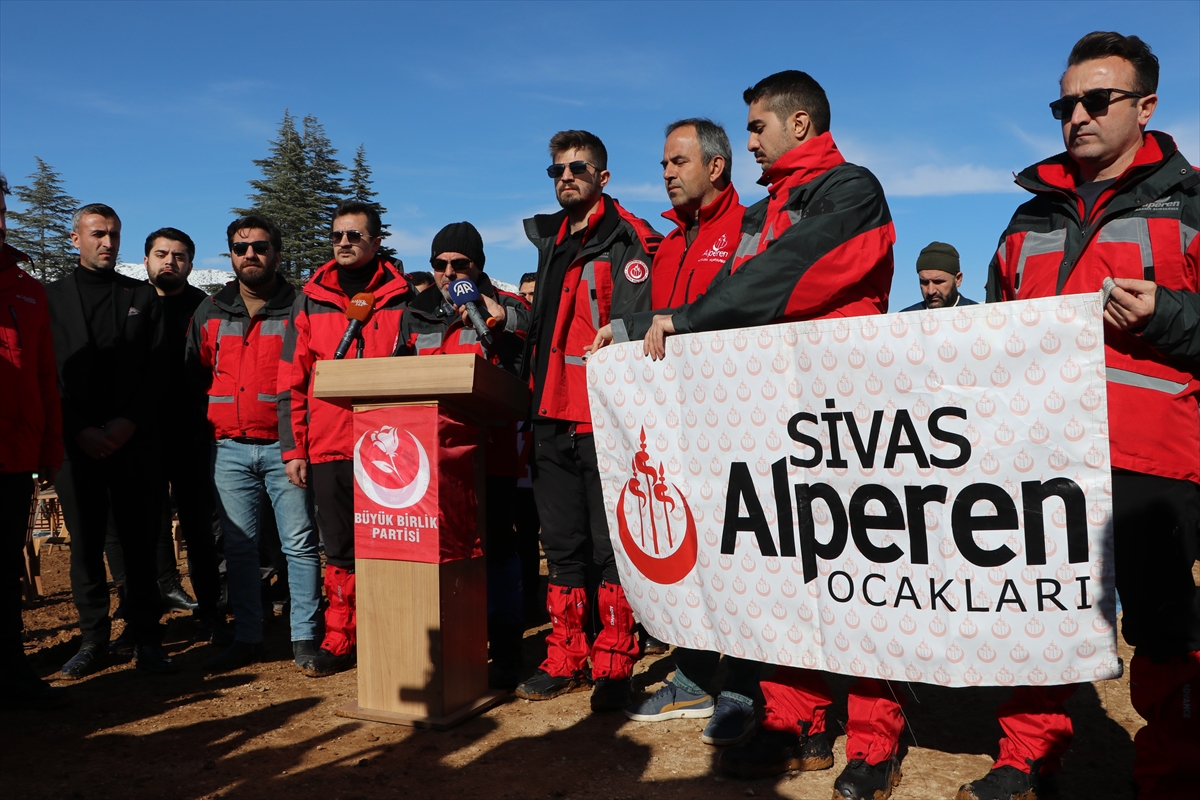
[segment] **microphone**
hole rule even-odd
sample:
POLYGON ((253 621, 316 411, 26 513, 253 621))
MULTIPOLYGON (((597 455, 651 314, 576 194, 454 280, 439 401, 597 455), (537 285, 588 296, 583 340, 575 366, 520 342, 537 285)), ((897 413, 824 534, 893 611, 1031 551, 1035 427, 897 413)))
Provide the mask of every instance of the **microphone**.
POLYGON ((498 322, 489 315, 481 300, 480 292, 474 283, 468 279, 460 279, 451 283, 449 288, 451 300, 458 306, 466 308, 470 322, 481 340, 490 345, 492 339, 492 334, 491 330, 498 322))
POLYGON ((366 292, 357 294, 350 300, 345 313, 349 322, 346 330, 335 351, 334 359, 339 360, 344 358, 354 340, 360 333, 362 327, 371 315, 375 302, 375 296, 371 293, 366 292))

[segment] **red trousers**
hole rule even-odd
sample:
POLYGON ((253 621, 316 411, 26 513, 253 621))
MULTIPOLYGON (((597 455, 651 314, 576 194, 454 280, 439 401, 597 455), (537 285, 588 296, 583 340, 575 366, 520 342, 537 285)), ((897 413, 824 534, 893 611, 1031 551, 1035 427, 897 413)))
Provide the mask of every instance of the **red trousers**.
POLYGON ((999 757, 993 767, 1010 766, 1030 773, 1032 764, 1040 761, 1039 772, 1045 774, 1056 772, 1060 767, 1060 758, 1071 742, 1073 735, 1073 724, 1062 704, 1079 688, 1076 684, 1042 687, 1021 686, 1014 689, 1009 701, 1001 705, 997 713, 998 719, 1004 734, 1000 741, 999 757))
MULTIPOLYGON (((894 691, 890 682, 869 678, 860 678, 849 690, 847 706, 848 713, 846 753, 848 760, 863 759, 870 764, 877 764, 893 756, 897 750, 899 737, 905 725, 902 711, 905 696, 894 691)), ((830 687, 820 672, 779 666, 771 677, 760 682, 765 702, 764 729, 811 735, 824 732, 826 728, 826 710, 832 703, 830 687)))
POLYGON ((549 674, 562 677, 585 669, 590 652, 592 664, 592 677, 622 680, 630 677, 638 652, 632 611, 620 586, 612 583, 602 582, 597 592, 597 610, 602 626, 593 644, 589 647, 583 626, 586 613, 587 597, 585 589, 549 584, 547 604, 552 623, 552 629, 546 640, 547 656, 540 668, 549 674))

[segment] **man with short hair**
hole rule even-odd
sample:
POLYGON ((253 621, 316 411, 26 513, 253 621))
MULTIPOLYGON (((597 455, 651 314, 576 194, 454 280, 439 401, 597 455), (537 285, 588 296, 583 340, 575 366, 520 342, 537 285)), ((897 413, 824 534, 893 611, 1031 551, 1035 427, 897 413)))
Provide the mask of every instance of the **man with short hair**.
POLYGON ((290 601, 290 631, 295 662, 301 669, 309 669, 317 654, 315 640, 319 619, 320 586, 318 541, 310 491, 289 481, 281 455, 278 415, 278 365, 296 291, 276 273, 281 258, 282 236, 276 223, 257 214, 234 219, 226 231, 235 280, 200 304, 192 320, 187 341, 186 364, 193 391, 205 397, 211 478, 223 531, 229 599, 234 615, 234 638, 228 649, 203 664, 208 672, 229 672, 261 658, 264 614, 260 578, 260 523, 264 513, 262 499, 268 497, 286 562, 290 601))
POLYGON ((178 671, 161 646, 161 601, 155 575, 154 547, 161 519, 164 478, 160 467, 158 414, 166 378, 166 358, 162 303, 151 285, 115 272, 122 228, 116 212, 105 204, 89 204, 75 211, 71 241, 80 251, 80 267, 46 287, 61 396, 65 458, 56 485, 71 540, 71 582, 83 639, 78 653, 62 667, 61 678, 75 681, 104 666, 110 634, 109 595, 103 552, 109 515, 113 517, 126 564, 125 618, 134 638, 137 667, 160 674, 178 671))
POLYGON ((414 293, 418 295, 436 282, 433 273, 425 271, 419 271, 406 274, 412 285, 414 293))
POLYGON ((374 204, 346 200, 334 210, 331 234, 334 258, 314 272, 293 304, 280 362, 279 387, 279 424, 282 455, 290 481, 301 488, 312 484, 320 533, 326 556, 325 587, 328 606, 325 617, 325 635, 318 653, 304 673, 311 677, 323 677, 347 670, 356 664, 355 576, 353 506, 353 421, 350 407, 313 396, 312 373, 317 360, 331 360, 347 327, 346 311, 351 298, 363 292, 374 295, 374 309, 347 357, 384 357, 393 355, 399 342, 401 315, 414 293, 399 267, 379 257, 382 223, 374 204))
MULTIPOLYGON (((662 164, 664 182, 672 208, 661 215, 674 225, 656 251, 652 267, 652 307, 669 308, 689 303, 704 293, 730 256, 739 239, 745 210, 731 181, 732 150, 727 133, 721 126, 705 118, 690 118, 667 125, 662 164)), ((741 742, 752 732, 755 723, 754 704, 759 664, 731 657, 726 659, 727 678, 716 699, 711 696, 720 661, 718 652, 675 648, 675 673, 652 697, 627 707, 624 714, 639 722, 655 722, 681 718, 712 718, 700 735, 702 742, 723 747, 741 742)))
POLYGON ((916 265, 917 273, 923 300, 901 310, 908 311, 972 305, 977 304, 959 292, 963 277, 960 267, 959 252, 951 245, 935 241, 926 246, 919 254, 916 265))
MULTIPOLYGON (((703 295, 679 308, 629 315, 599 332, 593 347, 613 338, 643 338, 645 353, 656 360, 664 358, 666 336, 791 321, 885 313, 893 268, 894 227, 882 188, 869 170, 846 162, 829 134, 830 106, 823 88, 807 73, 791 70, 770 75, 743 93, 748 107, 748 148, 762 168, 768 196, 746 210, 739 245, 703 295)), ((832 743, 824 727, 833 695, 820 672, 781 666, 760 683, 765 705, 761 731, 749 742, 724 750, 718 763, 722 770, 740 777, 760 777, 795 770, 827 769, 833 766, 832 743)), ((903 697, 887 681, 862 677, 849 690, 846 752, 848 764, 834 782, 835 798, 885 800, 899 781, 898 742, 903 726, 903 697)))
POLYGON ((533 272, 525 273, 521 276, 518 286, 518 294, 532 307, 536 286, 537 274, 533 272))
POLYGON ((515 690, 519 697, 542 701, 595 683, 590 703, 593 711, 622 709, 631 701, 629 676, 638 653, 633 614, 620 583, 606 518, 588 400, 584 356, 597 331, 615 317, 650 308, 650 265, 661 238, 648 223, 632 215, 602 191, 610 179, 605 146, 597 136, 583 130, 557 132, 550 140, 551 165, 547 169, 562 211, 525 220, 525 232, 539 251, 533 331, 534 490, 549 570, 548 608, 552 621, 546 659, 536 673, 515 690), (594 569, 602 572, 595 603, 602 626, 590 648, 584 628, 589 606, 587 574, 594 569))
MULTIPOLYGON (((1200 343, 1196 336, 1200 315, 1200 173, 1190 166, 1169 135, 1146 129, 1157 104, 1159 61, 1139 37, 1097 31, 1083 36, 1073 48, 1060 81, 1060 97, 1049 105, 1060 125, 1066 151, 1020 172, 1016 183, 1036 196, 1017 209, 989 266, 988 302, 1098 291, 1107 277, 1116 281, 1104 314, 1116 585, 1123 608, 1122 634, 1136 652, 1130 664, 1131 701, 1147 723, 1136 735, 1134 773, 1139 799, 1195 798, 1200 782, 1200 715, 1194 710, 1200 693, 1200 596, 1191 571, 1200 549, 1196 534, 1200 511, 1200 343)), ((998 712, 1003 733, 997 759, 988 775, 959 789, 959 800, 1037 800, 1053 792, 1051 777, 1074 732, 1064 704, 1078 684, 1042 687, 1020 686, 998 712)))
MULTIPOLYGON (((396 355, 437 355, 449 353, 473 353, 520 377, 531 313, 525 301, 517 295, 496 289, 484 271, 485 257, 482 237, 471 222, 447 224, 432 240, 430 261, 436 284, 417 296, 409 305, 401 320, 401 344, 396 355), (496 322, 488 342, 481 338, 468 319, 466 307, 453 303, 452 283, 467 279, 475 285, 488 315, 496 322)), ((514 526, 514 494, 517 482, 516 423, 487 428, 485 442, 488 624, 489 649, 491 658, 490 683, 493 688, 513 690, 520 680, 524 628, 521 566, 514 526)))
POLYGON ((5 689, 0 696, 0 708, 47 710, 66 703, 68 691, 43 682, 24 655, 21 582, 32 495, 35 490, 34 473, 40 483, 53 484, 62 459, 61 411, 55 377, 55 362, 45 290, 40 283, 17 265, 31 258, 5 242, 8 182, 0 173, 0 307, 7 305, 10 312, 7 320, 0 316, 0 384, 3 388, 4 413, 0 415, 0 683, 5 689))
MULTIPOLYGON (((193 610, 197 625, 197 639, 223 641, 229 634, 216 609, 220 599, 220 577, 213 527, 214 512, 211 481, 208 470, 210 442, 204 425, 194 412, 184 369, 184 355, 192 314, 208 294, 186 281, 192 270, 196 245, 186 233, 173 227, 163 227, 146 236, 144 264, 149 284, 154 286, 162 302, 168 358, 164 410, 171 422, 163 427, 160 444, 162 463, 170 487, 164 498, 156 552, 158 582, 165 610, 193 610), (197 599, 190 598, 180 583, 171 528, 173 496, 186 544, 190 578, 197 599)), ((114 582, 123 594, 124 558, 114 530, 110 525, 105 551, 114 582)), ((123 644, 132 647, 128 631, 110 645, 110 651, 123 652, 123 644)))

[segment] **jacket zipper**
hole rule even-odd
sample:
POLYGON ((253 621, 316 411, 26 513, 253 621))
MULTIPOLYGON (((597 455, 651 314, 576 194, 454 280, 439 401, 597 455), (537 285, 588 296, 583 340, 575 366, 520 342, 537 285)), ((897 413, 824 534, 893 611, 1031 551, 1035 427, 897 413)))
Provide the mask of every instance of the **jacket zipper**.
POLYGON ((19 319, 17 313, 12 305, 8 307, 14 323, 14 327, 17 341, 17 349, 23 349, 23 344, 20 329, 19 319))

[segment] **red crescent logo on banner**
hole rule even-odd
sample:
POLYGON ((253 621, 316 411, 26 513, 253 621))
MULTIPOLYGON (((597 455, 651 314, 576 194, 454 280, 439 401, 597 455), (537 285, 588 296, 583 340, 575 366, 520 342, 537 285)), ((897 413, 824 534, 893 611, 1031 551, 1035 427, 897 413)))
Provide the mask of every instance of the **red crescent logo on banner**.
POLYGON ((697 562, 698 546, 695 521, 686 499, 677 487, 666 483, 661 465, 657 470, 650 464, 645 441, 645 432, 642 428, 640 451, 634 455, 632 463, 634 475, 622 488, 617 506, 618 532, 626 555, 637 569, 650 581, 666 585, 677 583, 689 574, 697 562), (671 523, 671 512, 676 508, 676 502, 668 490, 672 488, 685 514, 685 523, 683 532, 673 531, 671 523), (640 528, 638 542, 631 531, 625 505, 627 495, 632 495, 640 528), (655 517, 655 505, 661 506, 661 516, 655 517), (675 547, 674 551, 663 556, 658 552, 675 547), (647 545, 653 552, 647 551, 647 545))

